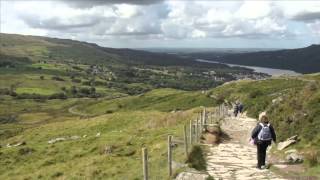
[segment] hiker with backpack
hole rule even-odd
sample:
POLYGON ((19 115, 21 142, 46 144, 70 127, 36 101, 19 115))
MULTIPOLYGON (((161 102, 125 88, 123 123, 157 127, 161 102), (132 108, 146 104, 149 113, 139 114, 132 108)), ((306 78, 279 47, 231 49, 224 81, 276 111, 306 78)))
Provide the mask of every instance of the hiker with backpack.
POLYGON ((265 112, 264 112, 259 115, 259 119, 260 123, 259 122, 255 128, 254 128, 252 132, 251 137, 257 147, 257 161, 258 159, 257 168, 260 169, 265 169, 266 167, 265 161, 266 159, 266 151, 268 146, 272 144, 271 143, 272 141, 276 142, 276 135, 274 129, 270 123, 269 124, 269 120, 265 112))
POLYGON ((239 113, 242 115, 244 107, 242 103, 240 101, 238 108, 239 113))

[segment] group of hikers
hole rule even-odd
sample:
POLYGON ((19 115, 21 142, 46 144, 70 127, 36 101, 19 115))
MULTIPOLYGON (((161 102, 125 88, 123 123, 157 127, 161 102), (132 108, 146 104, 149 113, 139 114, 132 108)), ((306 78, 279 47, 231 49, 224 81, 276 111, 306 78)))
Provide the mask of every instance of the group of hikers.
POLYGON ((234 109, 234 116, 237 117, 239 113, 240 114, 242 115, 244 106, 243 105, 241 102, 237 101, 235 104, 234 109))
MULTIPOLYGON (((276 143, 276 135, 275 131, 273 127, 270 123, 269 119, 265 111, 259 114, 259 122, 256 126, 252 131, 250 141, 250 143, 256 145, 257 149, 257 168, 260 169, 264 169, 268 168, 266 165, 266 153, 268 146, 270 146, 272 142, 276 143)), ((237 101, 234 106, 234 115, 236 118, 239 114, 242 115, 244 108, 243 104, 241 102, 237 101)))

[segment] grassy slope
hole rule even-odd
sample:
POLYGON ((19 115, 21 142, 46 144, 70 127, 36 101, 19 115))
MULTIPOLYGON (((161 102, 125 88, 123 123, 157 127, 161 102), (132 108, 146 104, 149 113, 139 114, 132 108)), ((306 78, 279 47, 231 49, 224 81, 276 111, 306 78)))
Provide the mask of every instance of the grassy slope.
MULTIPOLYGON (((148 147, 150 155, 150 172, 152 176, 163 180, 166 176, 166 139, 168 134, 172 134, 182 139, 182 125, 195 115, 198 110, 193 108, 202 105, 214 105, 214 101, 206 95, 196 92, 187 92, 170 89, 160 89, 149 92, 141 97, 136 96, 114 100, 95 100, 84 100, 73 99, 63 100, 49 100, 45 102, 38 102, 31 100, 13 100, 8 98, 1 109, 15 108, 9 111, 19 113, 18 122, 7 124, 0 124, 1 130, 15 129, 11 137, 5 137, 7 133, 3 131, 1 145, 4 146, 9 143, 25 141, 28 145, 19 147, 7 148, 3 146, 0 150, 0 179, 18 179, 43 177, 47 179, 58 177, 62 178, 67 177, 73 179, 82 179, 102 178, 122 179, 130 177, 130 179, 141 179, 141 164, 140 153, 141 147, 148 147), (82 119, 78 116, 69 113, 67 109, 75 105, 88 109, 99 115, 92 118, 82 119), (85 135, 89 137, 76 140, 71 140, 50 145, 46 142, 52 138, 73 136, 74 135, 81 136, 85 135), (123 102, 125 106, 111 114, 105 114, 98 109, 104 109, 106 104, 113 106, 118 105, 118 101, 123 102), (114 152, 108 156, 102 153, 106 145, 115 147, 114 152), (174 109, 182 109, 187 110, 174 113, 168 112, 174 109), (97 132, 101 132, 101 137, 95 137, 97 132)), ((184 162, 183 149, 180 145, 174 152, 175 161, 184 162)))
POLYGON ((76 108, 83 112, 93 115, 102 114, 108 112, 124 111, 141 110, 154 110, 168 112, 168 111, 183 110, 189 109, 193 107, 200 106, 207 106, 212 105, 216 102, 212 99, 205 95, 200 92, 189 92, 171 89, 157 89, 147 93, 141 95, 136 96, 132 96, 111 100, 87 101, 87 103, 81 104, 76 108))
MULTIPOLYGON (((118 113, 100 116, 95 118, 84 120, 75 119, 63 122, 51 123, 35 128, 30 129, 2 143, 24 140, 28 143, 25 147, 13 148, 2 148, 0 157, 1 159, 0 179, 12 179, 35 178, 43 177, 50 178, 58 176, 78 179, 106 178, 119 179, 141 179, 141 166, 140 151, 141 147, 148 147, 150 156, 151 175, 158 176, 162 179, 166 176, 166 144, 166 138, 168 134, 173 134, 181 137, 181 124, 191 115, 190 112, 174 115, 153 111, 137 111, 133 112, 118 113), (57 137, 64 137, 73 135, 88 135, 88 137, 77 140, 61 142, 51 145, 47 143, 48 140, 57 137), (115 147, 112 154, 108 155, 102 153, 106 145, 115 147), (24 154, 21 149, 26 149, 26 147, 30 148, 33 152, 24 154), (95 137, 97 132, 101 132, 101 137, 95 137), (167 121, 166 125, 161 125, 163 121, 167 121)), ((182 149, 178 147, 175 157, 176 161, 182 161, 182 149)))

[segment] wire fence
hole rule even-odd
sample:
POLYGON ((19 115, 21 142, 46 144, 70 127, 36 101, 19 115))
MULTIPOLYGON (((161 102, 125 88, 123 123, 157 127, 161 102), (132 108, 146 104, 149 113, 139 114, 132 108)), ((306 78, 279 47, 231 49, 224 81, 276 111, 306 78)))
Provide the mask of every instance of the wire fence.
MULTIPOLYGON (((188 124, 184 124, 183 129, 183 134, 180 136, 175 136, 169 135, 167 138, 167 175, 169 179, 172 177, 174 168, 173 167, 176 159, 174 153, 176 151, 183 151, 184 155, 184 163, 187 159, 194 145, 198 145, 202 143, 201 138, 204 132, 206 132, 208 128, 213 127, 218 127, 220 120, 224 118, 228 113, 228 107, 225 105, 221 105, 210 110, 204 107, 201 113, 198 113, 197 117, 189 121, 188 124)), ((153 165, 149 163, 148 154, 148 148, 142 148, 142 156, 143 178, 145 180, 149 180, 150 177, 153 177, 153 179, 161 179, 157 174, 150 174, 150 166, 153 165)))

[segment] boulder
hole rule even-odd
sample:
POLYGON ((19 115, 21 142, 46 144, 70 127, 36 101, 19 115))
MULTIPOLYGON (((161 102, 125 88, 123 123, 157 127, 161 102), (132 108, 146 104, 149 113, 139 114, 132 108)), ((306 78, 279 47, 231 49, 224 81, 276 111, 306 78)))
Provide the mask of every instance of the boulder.
POLYGON ((298 139, 298 135, 295 135, 291 137, 286 140, 296 140, 297 141, 298 139))
POLYGON ((289 138, 285 141, 278 143, 277 149, 281 151, 282 150, 297 142, 298 138, 298 136, 296 135, 294 136, 293 136, 289 138))
POLYGON ((292 149, 285 151, 285 154, 297 153, 297 150, 295 149, 292 149))
POLYGON ((297 153, 291 153, 286 156, 286 161, 291 164, 293 164, 302 163, 303 161, 303 156, 297 153))

